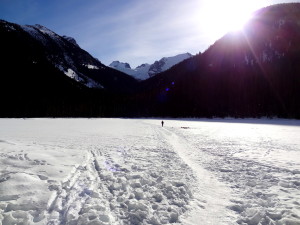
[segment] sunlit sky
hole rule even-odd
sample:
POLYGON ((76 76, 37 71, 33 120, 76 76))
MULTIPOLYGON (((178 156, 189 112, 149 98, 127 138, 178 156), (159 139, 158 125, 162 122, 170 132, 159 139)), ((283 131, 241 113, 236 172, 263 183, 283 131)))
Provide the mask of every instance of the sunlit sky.
POLYGON ((280 0, 192 0, 185 1, 179 0, 92 0, 86 1, 80 0, 0 0, 0 18, 5 20, 23 25, 42 24, 60 35, 66 35, 75 38, 78 44, 102 62, 107 65, 116 60, 129 63, 133 68, 143 63, 151 63, 163 57, 188 52, 194 54, 205 51, 208 47, 228 31, 239 27, 249 16, 251 12, 265 6, 287 2, 300 2, 300 1, 280 0))

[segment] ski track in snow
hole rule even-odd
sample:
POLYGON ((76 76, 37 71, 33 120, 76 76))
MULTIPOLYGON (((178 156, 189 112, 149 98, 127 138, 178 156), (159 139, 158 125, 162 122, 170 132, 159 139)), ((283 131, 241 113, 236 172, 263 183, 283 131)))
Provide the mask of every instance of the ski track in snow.
MULTIPOLYGON (((60 182, 41 176, 46 183, 51 195, 43 210, 34 208, 22 211, 22 207, 18 208, 19 214, 15 214, 14 210, 9 209, 10 204, 15 204, 13 199, 5 199, 1 203, 1 215, 3 224, 16 223, 20 222, 24 224, 49 224, 53 225, 64 224, 166 224, 179 222, 179 217, 187 211, 192 195, 189 184, 193 183, 194 177, 188 167, 161 136, 156 127, 144 124, 145 130, 137 140, 136 135, 131 134, 124 137, 116 134, 111 136, 101 137, 90 137, 85 147, 83 143, 77 148, 83 148, 84 158, 83 162, 74 166, 65 179, 60 182)), ((19 160, 20 156, 16 153, 13 160, 19 160)), ((0 155, 6 160, 10 155, 0 155)), ((2 178, 4 184, 7 178, 2 178)), ((15 161, 11 163, 19 165, 15 161)), ((32 176, 37 177, 33 172, 32 176)))
MULTIPOLYGON (((300 224, 300 187, 299 140, 298 145, 280 140, 283 136, 281 138, 270 136, 264 132, 268 129, 283 133, 284 128, 276 127, 267 127, 260 130, 260 126, 256 125, 249 127, 243 125, 243 129, 246 130, 246 134, 237 127, 237 131, 234 131, 234 127, 225 130, 222 126, 216 124, 215 128, 221 130, 216 132, 219 137, 207 133, 203 138, 203 132, 199 139, 199 134, 189 131, 189 127, 182 132, 182 130, 168 128, 173 131, 188 143, 192 143, 193 148, 199 151, 188 151, 188 157, 210 171, 231 189, 231 204, 229 208, 238 214, 237 224, 300 224), (277 153, 283 150, 287 152, 285 153, 296 157, 294 162, 280 157, 272 158, 270 153, 273 151, 277 153), (239 132, 243 133, 238 135, 234 132, 239 132), (219 138, 225 135, 225 139, 219 138), (255 131, 249 132, 250 128, 255 131), (255 138, 255 141, 248 139, 255 138), (225 131, 229 133, 221 133, 225 131)), ((290 135, 296 134, 300 134, 296 132, 290 135)))
POLYGON ((299 142, 287 135, 296 134, 299 127, 292 128, 287 126, 286 129, 255 124, 250 127, 244 124, 226 123, 211 123, 195 121, 165 121, 166 128, 159 127, 159 120, 83 119, 54 119, 12 120, 0 119, 0 225, 17 224, 47 224, 51 225, 70 224, 122 225, 139 224, 225 224, 244 224, 277 225, 300 224, 300 185, 299 142), (267 135, 259 133, 269 129, 282 131, 283 136, 287 134, 286 141, 277 139, 273 134, 267 135), (292 154, 286 159, 282 156, 292 154), (247 128, 255 130, 251 133, 247 128))

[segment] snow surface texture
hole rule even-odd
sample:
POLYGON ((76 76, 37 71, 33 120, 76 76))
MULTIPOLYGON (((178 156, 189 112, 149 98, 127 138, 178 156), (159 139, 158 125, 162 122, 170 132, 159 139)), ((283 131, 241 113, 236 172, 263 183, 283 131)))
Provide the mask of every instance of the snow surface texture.
POLYGON ((0 224, 103 224, 180 224, 184 225, 195 224, 287 224, 300 224, 300 121, 286 120, 166 120, 163 129, 160 124, 160 120, 87 119, 0 119, 0 224))
POLYGON ((109 66, 120 71, 125 73, 133 77, 138 80, 145 80, 161 72, 165 71, 169 69, 173 66, 193 56, 189 53, 183 53, 185 54, 181 54, 171 57, 165 57, 161 59, 158 61, 156 61, 152 64, 143 64, 139 66, 134 69, 132 69, 128 63, 125 63, 117 61, 113 61, 109 66))

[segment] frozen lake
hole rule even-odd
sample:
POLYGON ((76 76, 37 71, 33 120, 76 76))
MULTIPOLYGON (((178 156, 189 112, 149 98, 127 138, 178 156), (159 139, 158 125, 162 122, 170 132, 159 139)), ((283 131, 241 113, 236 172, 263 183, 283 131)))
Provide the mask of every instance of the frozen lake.
POLYGON ((149 119, 0 119, 0 225, 19 224, 89 224, 93 225, 166 224, 196 225, 201 224, 244 224, 279 225, 300 224, 300 121, 292 120, 277 120, 258 119, 236 120, 232 119, 196 120, 165 120, 165 126, 161 127, 161 120, 149 119))

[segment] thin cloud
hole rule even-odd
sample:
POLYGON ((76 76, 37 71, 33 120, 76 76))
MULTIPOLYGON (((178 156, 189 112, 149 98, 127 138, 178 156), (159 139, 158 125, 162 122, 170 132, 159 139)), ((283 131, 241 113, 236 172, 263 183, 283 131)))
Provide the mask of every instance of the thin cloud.
MULTIPOLYGON (((185 14, 190 12, 194 8, 196 1, 188 3, 178 3, 181 1, 167 2, 150 1, 140 2, 129 5, 120 10, 118 15, 95 16, 89 20, 85 22, 85 28, 90 31, 85 33, 86 40, 82 40, 83 47, 90 48, 96 45, 99 52, 108 52, 108 48, 114 53, 115 59, 121 60, 124 59, 136 66, 146 61, 143 61, 148 57, 147 63, 160 58, 169 54, 177 54, 188 51, 184 46, 189 46, 191 42, 192 37, 198 37, 196 25, 186 26, 192 22, 195 24, 198 23, 185 14)), ((102 58, 107 65, 111 59, 111 53, 110 56, 106 55, 102 58)), ((199 52, 198 48, 195 52, 199 52)))
MULTIPOLYGON (((170 56, 186 52, 194 54, 204 51, 222 35, 218 33, 214 35, 208 33, 212 29, 209 24, 209 16, 205 17, 205 15, 215 16, 213 8, 219 6, 220 0, 191 0, 187 1, 177 0, 170 0, 166 1, 156 0, 117 0, 113 1, 109 0, 91 0, 87 1, 77 0, 67 1, 55 0, 42 2, 38 0, 2 0, 0 3, 0 15, 3 15, 3 19, 22 24, 34 24, 39 23, 53 30, 61 35, 66 35, 74 37, 82 48, 86 50, 105 64, 108 64, 114 60, 126 61, 134 67, 143 63, 150 63, 165 56, 170 56), (211 12, 207 12, 207 5, 212 6, 211 12)), ((295 2, 292 0, 259 0, 257 6, 258 8, 272 4, 284 2, 295 2)), ((247 0, 239 0, 246 2, 250 2, 247 0)))

